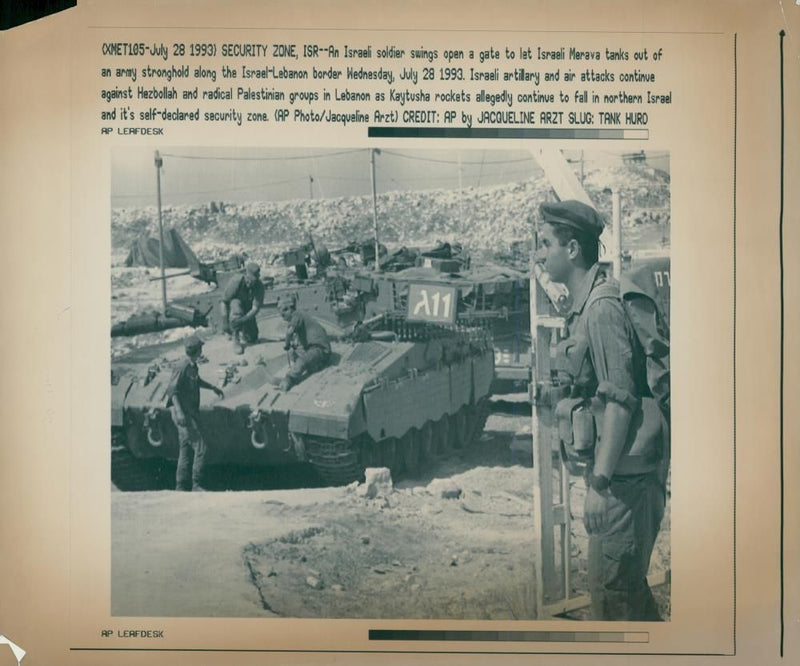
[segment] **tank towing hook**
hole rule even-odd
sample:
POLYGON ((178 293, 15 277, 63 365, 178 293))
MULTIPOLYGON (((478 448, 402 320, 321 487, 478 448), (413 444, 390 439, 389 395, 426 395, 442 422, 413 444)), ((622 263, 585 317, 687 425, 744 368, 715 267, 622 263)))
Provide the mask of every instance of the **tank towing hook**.
POLYGON ((151 446, 158 448, 163 444, 164 440, 160 415, 158 410, 155 408, 151 408, 146 413, 144 421, 144 426, 146 431, 147 439, 151 446))
POLYGON ((267 445, 268 439, 265 428, 267 420, 265 415, 262 410, 253 410, 248 419, 248 427, 251 431, 251 443, 254 448, 260 450, 264 449, 267 445))

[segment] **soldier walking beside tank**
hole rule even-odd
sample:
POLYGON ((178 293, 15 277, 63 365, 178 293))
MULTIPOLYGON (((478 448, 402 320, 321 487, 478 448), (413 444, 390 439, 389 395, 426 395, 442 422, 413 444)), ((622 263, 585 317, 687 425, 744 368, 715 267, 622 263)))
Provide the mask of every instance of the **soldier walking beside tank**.
POLYGON ((290 366, 280 386, 281 390, 288 390, 294 385, 301 381, 305 375, 309 375, 322 369, 326 364, 329 358, 331 350, 329 339, 325 329, 309 314, 297 311, 295 300, 291 298, 281 303, 280 308, 281 315, 288 324, 284 347, 287 352, 291 352, 292 356, 290 366))
POLYGON ((260 279, 260 270, 258 265, 251 262, 246 265, 244 275, 236 275, 231 278, 226 286, 221 303, 224 333, 232 334, 235 352, 239 354, 243 353, 245 343, 250 344, 257 343, 259 334, 256 320, 256 316, 263 304, 264 294, 264 286, 260 279))
POLYGON ((179 446, 179 454, 176 473, 176 489, 202 491, 203 471, 206 448, 198 422, 201 387, 213 391, 220 398, 224 397, 222 390, 200 378, 197 363, 202 351, 203 342, 193 335, 185 343, 186 357, 175 370, 167 390, 168 401, 167 405, 171 410, 172 418, 178 430, 179 446))
MULTIPOLYGON (((564 414, 572 433, 562 445, 565 458, 585 464, 586 492, 583 520, 589 535, 589 580, 593 620, 661 620, 646 578, 649 562, 665 508, 664 466, 668 456, 668 426, 648 386, 650 368, 642 344, 641 321, 634 326, 621 300, 619 283, 598 264, 599 237, 603 229, 602 217, 591 207, 575 200, 541 205, 543 223, 539 229, 537 259, 554 281, 567 285, 572 301, 567 317, 568 338, 558 346, 556 368, 566 372, 572 385, 570 398, 562 400, 556 410, 560 429, 564 414), (590 427, 581 427, 577 413, 590 420, 590 427)), ((668 343, 666 339, 666 360, 668 364, 668 343)))

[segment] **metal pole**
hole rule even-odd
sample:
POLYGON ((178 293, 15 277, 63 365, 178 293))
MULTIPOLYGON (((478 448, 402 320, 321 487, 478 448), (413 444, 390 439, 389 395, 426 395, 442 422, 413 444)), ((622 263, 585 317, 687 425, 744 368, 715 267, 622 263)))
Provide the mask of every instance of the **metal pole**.
POLYGON ((531 374, 529 387, 531 407, 532 461, 534 466, 533 489, 534 507, 533 505, 534 551, 535 617, 539 618, 544 602, 544 590, 545 584, 543 572, 544 551, 542 541, 542 521, 546 498, 542 490, 540 456, 541 443, 539 417, 537 404, 539 380, 537 372, 537 360, 539 343, 538 312, 538 285, 533 269, 536 265, 534 260, 537 244, 535 230, 533 236, 533 248, 529 257, 530 275, 529 281, 531 354, 530 360, 531 374))
POLYGON ((162 292, 162 314, 166 315, 167 307, 166 284, 164 257, 164 238, 161 197, 161 186, 160 171, 163 165, 163 161, 158 151, 155 151, 155 162, 157 177, 157 197, 158 211, 159 233, 159 256, 161 280, 162 292))
POLYGON ((459 150, 458 157, 458 171, 459 193, 459 225, 463 230, 463 189, 462 172, 461 153, 459 150))
POLYGON ((375 154, 380 154, 380 149, 372 149, 370 153, 371 163, 371 179, 373 198, 373 211, 374 225, 375 247, 375 270, 380 271, 379 257, 380 259, 379 248, 378 222, 377 211, 377 198, 376 189, 375 166, 375 154))
POLYGON ((309 175, 309 198, 313 200, 313 184, 314 180, 313 176, 309 175))
MULTIPOLYGON (((173 273, 166 279, 170 279, 185 275, 192 275, 192 270, 191 269, 177 273, 173 273)), ((163 280, 163 277, 156 277, 154 278, 150 278, 149 281, 163 280)))

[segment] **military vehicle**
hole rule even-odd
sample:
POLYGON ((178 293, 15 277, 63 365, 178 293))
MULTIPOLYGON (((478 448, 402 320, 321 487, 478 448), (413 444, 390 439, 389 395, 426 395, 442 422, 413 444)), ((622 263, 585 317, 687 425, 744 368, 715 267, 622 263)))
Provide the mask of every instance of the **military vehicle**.
MULTIPOLYGON (((199 375, 224 389, 224 399, 202 390, 200 421, 207 447, 206 462, 252 466, 275 466, 300 461, 309 462, 329 484, 344 484, 361 478, 367 466, 387 466, 397 475, 415 476, 440 448, 464 445, 483 431, 494 366, 490 332, 468 313, 463 319, 458 309, 463 295, 453 284, 406 280, 397 283, 385 276, 371 293, 388 305, 389 294, 395 294, 391 307, 374 310, 375 315, 361 322, 351 333, 334 336, 330 364, 285 392, 277 387, 290 364, 284 346, 285 322, 273 311, 263 310, 258 320, 261 339, 238 356, 225 335, 211 335, 205 342, 199 375)), ((118 453, 126 451, 137 459, 178 459, 177 432, 166 405, 166 393, 173 369, 185 354, 179 342, 168 346, 140 349, 115 361, 112 368, 112 437, 118 453)), ((112 480, 123 490, 128 481, 112 455, 112 480)), ((335 335, 337 328, 329 321, 320 320, 335 335)))
POLYGON ((529 279, 526 274, 516 269, 486 262, 473 263, 460 254, 456 257, 431 257, 421 252, 416 266, 392 273, 356 272, 350 279, 350 292, 359 292, 365 317, 369 318, 382 313, 401 313, 406 306, 406 296, 411 284, 419 282, 442 286, 449 286, 455 289, 459 321, 463 325, 482 328, 490 338, 495 360, 495 380, 528 380, 530 373, 529 279))
MULTIPOLYGON (((293 298, 299 309, 309 312, 333 325, 337 330, 351 325, 361 317, 356 305, 345 297, 348 285, 348 276, 332 266, 333 262, 327 248, 309 238, 307 243, 290 249, 279 255, 283 265, 287 270, 280 276, 262 275, 261 280, 265 287, 264 308, 268 310, 276 308, 279 302, 287 298, 293 298)), ((205 324, 217 332, 221 332, 219 304, 222 292, 232 276, 242 274, 244 267, 244 262, 237 267, 221 267, 211 275, 210 280, 216 284, 217 288, 204 293, 177 298, 170 302, 171 307, 202 313, 206 318, 205 324)))

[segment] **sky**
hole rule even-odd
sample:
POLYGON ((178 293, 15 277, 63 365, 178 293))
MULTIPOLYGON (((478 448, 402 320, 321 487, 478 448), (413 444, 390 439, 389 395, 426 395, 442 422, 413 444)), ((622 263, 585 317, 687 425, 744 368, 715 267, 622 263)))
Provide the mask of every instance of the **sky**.
MULTIPOLYGON (((169 205, 219 202, 276 201, 368 195, 372 192, 369 148, 349 149, 196 148, 165 148, 159 151, 163 161, 161 172, 162 204, 169 205)), ((529 150, 408 150, 382 149, 375 157, 376 192, 484 187, 518 181, 541 175, 542 171, 529 150)), ((111 161, 111 207, 134 207, 155 205, 157 188, 153 149, 136 147, 114 149, 111 161)), ((620 165, 621 151, 573 150, 564 152, 569 160, 584 160, 586 167, 620 165)), ((649 153, 648 159, 653 166, 669 171, 668 153, 649 153)))

